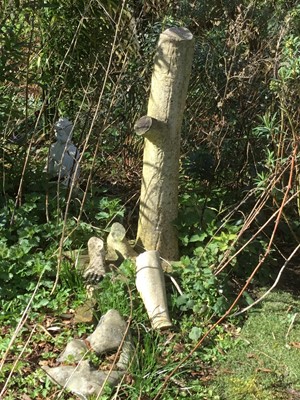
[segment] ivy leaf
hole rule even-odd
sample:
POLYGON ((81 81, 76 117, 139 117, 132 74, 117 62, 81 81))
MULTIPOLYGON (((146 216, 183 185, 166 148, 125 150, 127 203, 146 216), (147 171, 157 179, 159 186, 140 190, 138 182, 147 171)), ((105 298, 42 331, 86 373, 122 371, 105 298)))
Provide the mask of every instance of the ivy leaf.
POLYGON ((190 334, 189 332, 189 338, 193 341, 198 341, 202 334, 202 329, 198 327, 194 327, 191 330, 190 334))
POLYGON ((188 240, 191 242, 201 242, 207 237, 207 233, 205 232, 201 233, 203 234, 197 235, 199 234, 192 235, 190 239, 188 240))
POLYGON ((189 296, 184 294, 182 295, 180 295, 176 300, 177 305, 180 306, 186 304, 189 298, 189 296))
POLYGON ((108 219, 110 216, 110 214, 108 212, 102 211, 100 212, 99 213, 95 215, 95 218, 98 220, 108 219))

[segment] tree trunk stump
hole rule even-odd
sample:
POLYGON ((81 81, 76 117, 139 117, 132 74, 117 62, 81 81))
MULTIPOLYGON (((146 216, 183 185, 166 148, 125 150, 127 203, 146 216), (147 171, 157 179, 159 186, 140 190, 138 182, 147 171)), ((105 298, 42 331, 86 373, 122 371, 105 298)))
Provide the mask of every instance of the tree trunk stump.
POLYGON ((136 248, 141 251, 148 250, 157 250, 164 260, 178 260, 178 237, 175 225, 178 211, 178 192, 179 170, 180 144, 181 128, 193 56, 194 42, 193 36, 188 29, 175 27, 166 30, 160 35, 157 52, 154 61, 154 69, 152 77, 150 99, 149 99, 147 115, 138 120, 135 125, 135 132, 145 137, 143 163, 143 171, 138 228, 136 242, 136 248))

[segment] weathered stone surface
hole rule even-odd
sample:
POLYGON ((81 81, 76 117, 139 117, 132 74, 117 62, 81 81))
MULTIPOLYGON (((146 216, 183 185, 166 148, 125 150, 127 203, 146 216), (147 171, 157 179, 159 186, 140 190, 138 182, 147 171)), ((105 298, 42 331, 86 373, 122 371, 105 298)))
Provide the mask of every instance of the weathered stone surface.
POLYGON ((121 353, 118 361, 116 365, 117 370, 127 370, 128 367, 133 354, 133 345, 131 335, 129 331, 126 336, 125 340, 123 344, 121 353))
POLYGON ((84 356, 88 351, 88 346, 84 340, 77 339, 73 339, 72 341, 68 343, 65 349, 57 359, 58 362, 67 362, 72 363, 79 362, 84 356))
POLYGON ((74 322, 77 323, 92 323, 94 319, 94 307, 96 303, 96 300, 92 298, 86 300, 84 304, 76 308, 75 311, 74 322))
POLYGON ((87 339, 90 343, 92 349, 98 354, 115 350, 119 347, 125 334, 127 325, 126 323, 117 310, 110 309, 105 315, 103 315, 98 325, 95 330, 87 339))
POLYGON ((171 327, 172 323, 169 316, 163 271, 161 265, 159 253, 154 250, 141 253, 136 260, 136 286, 144 303, 151 322, 152 327, 155 329, 166 329, 171 327))
POLYGON ((105 265, 105 252, 103 240, 99 238, 95 237, 91 237, 88 242, 88 252, 90 261, 88 266, 84 272, 83 276, 86 280, 91 281, 98 281, 101 277, 105 275, 106 270, 105 265))
POLYGON ((123 375, 123 372, 115 371, 108 372, 96 370, 90 366, 89 362, 87 360, 82 362, 76 367, 64 366, 54 367, 56 368, 43 367, 44 370, 53 381, 64 387, 80 397, 80 398, 85 399, 90 396, 100 395, 106 382, 107 384, 113 386, 117 385, 123 375))
POLYGON ((52 368, 47 366, 43 366, 42 368, 53 381, 58 384, 62 386, 65 386, 68 380, 72 374, 75 370, 75 366, 61 366, 52 368))
POLYGON ((76 366, 63 365, 53 368, 47 366, 43 367, 44 370, 54 382, 64 387, 76 395, 81 399, 88 399, 90 396, 101 395, 104 385, 107 384, 113 386, 117 385, 128 367, 133 351, 133 347, 131 339, 131 335, 127 328, 127 324, 117 310, 109 310, 101 319, 95 330, 85 341, 78 339, 74 339, 68 343, 65 349, 56 361, 66 364, 67 362, 80 363, 76 366), (99 370, 91 367, 88 360, 83 359, 86 353, 95 351, 98 354, 117 350, 121 344, 123 340, 122 348, 119 359, 111 372, 99 370))
POLYGON ((143 135, 145 139, 144 146, 142 182, 136 248, 147 250, 156 250, 160 252, 161 257, 169 261, 179 259, 178 240, 178 234, 175 224, 178 213, 178 193, 180 148, 181 127, 193 57, 194 41, 193 36, 188 29, 181 27, 173 27, 164 31, 160 36, 154 62, 151 84, 151 90, 148 105, 147 115, 135 124, 137 134, 143 135))
POLYGON ((56 186, 58 180, 63 186, 67 187, 72 184, 76 186, 80 172, 80 168, 79 163, 80 155, 76 146, 72 143, 73 123, 66 118, 60 118, 54 125, 55 134, 57 141, 51 145, 45 170, 48 173, 50 180, 54 178, 56 186))
POLYGON ((121 259, 121 260, 131 258, 136 258, 137 254, 126 238, 126 231, 122 224, 116 222, 116 223, 112 224, 110 232, 107 238, 107 247, 108 253, 106 258, 110 261, 115 261, 121 259))

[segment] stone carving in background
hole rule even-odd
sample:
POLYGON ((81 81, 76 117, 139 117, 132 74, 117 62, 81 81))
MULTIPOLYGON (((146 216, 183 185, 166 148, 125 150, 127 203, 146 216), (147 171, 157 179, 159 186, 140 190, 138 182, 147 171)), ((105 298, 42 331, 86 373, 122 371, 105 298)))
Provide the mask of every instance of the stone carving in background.
POLYGON ((57 141, 51 145, 47 163, 46 170, 51 180, 58 181, 65 186, 69 186, 73 181, 76 185, 80 171, 78 162, 80 155, 78 149, 72 142, 73 124, 71 121, 66 118, 60 118, 54 125, 55 134, 57 141))

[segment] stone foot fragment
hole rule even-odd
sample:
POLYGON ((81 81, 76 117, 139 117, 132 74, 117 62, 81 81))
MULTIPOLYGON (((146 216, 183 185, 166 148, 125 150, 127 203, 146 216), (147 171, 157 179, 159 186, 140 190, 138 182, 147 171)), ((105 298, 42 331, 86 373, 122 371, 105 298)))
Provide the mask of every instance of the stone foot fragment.
POLYGON ((105 252, 104 245, 103 241, 99 238, 95 237, 91 237, 88 242, 88 252, 90 261, 88 266, 84 272, 83 277, 89 282, 97 282, 104 276, 106 271, 105 262, 105 252))
POLYGON ((87 339, 90 343, 92 349, 98 354, 100 354, 117 350, 121 343, 126 332, 127 325, 123 318, 117 310, 111 309, 106 314, 102 316, 98 325, 95 330, 87 339))
POLYGON ((126 231, 122 224, 116 222, 116 223, 112 224, 110 232, 107 238, 107 247, 108 253, 106 259, 112 262, 115 261, 122 261, 125 259, 136 259, 137 254, 126 238, 126 231))
POLYGON ((101 395, 103 388, 106 383, 111 386, 115 386, 118 384, 124 373, 123 372, 115 371, 108 372, 96 370, 90 366, 88 360, 82 362, 76 367, 66 366, 62 366, 51 368, 46 366, 42 368, 52 380, 56 383, 67 389, 78 396, 82 399, 86 399, 90 396, 97 396, 101 395))
POLYGON ((89 350, 88 346, 84 340, 77 339, 73 339, 72 341, 68 343, 65 349, 57 359, 58 362, 71 363, 76 363, 80 361, 81 361, 85 354, 87 354, 89 350))

